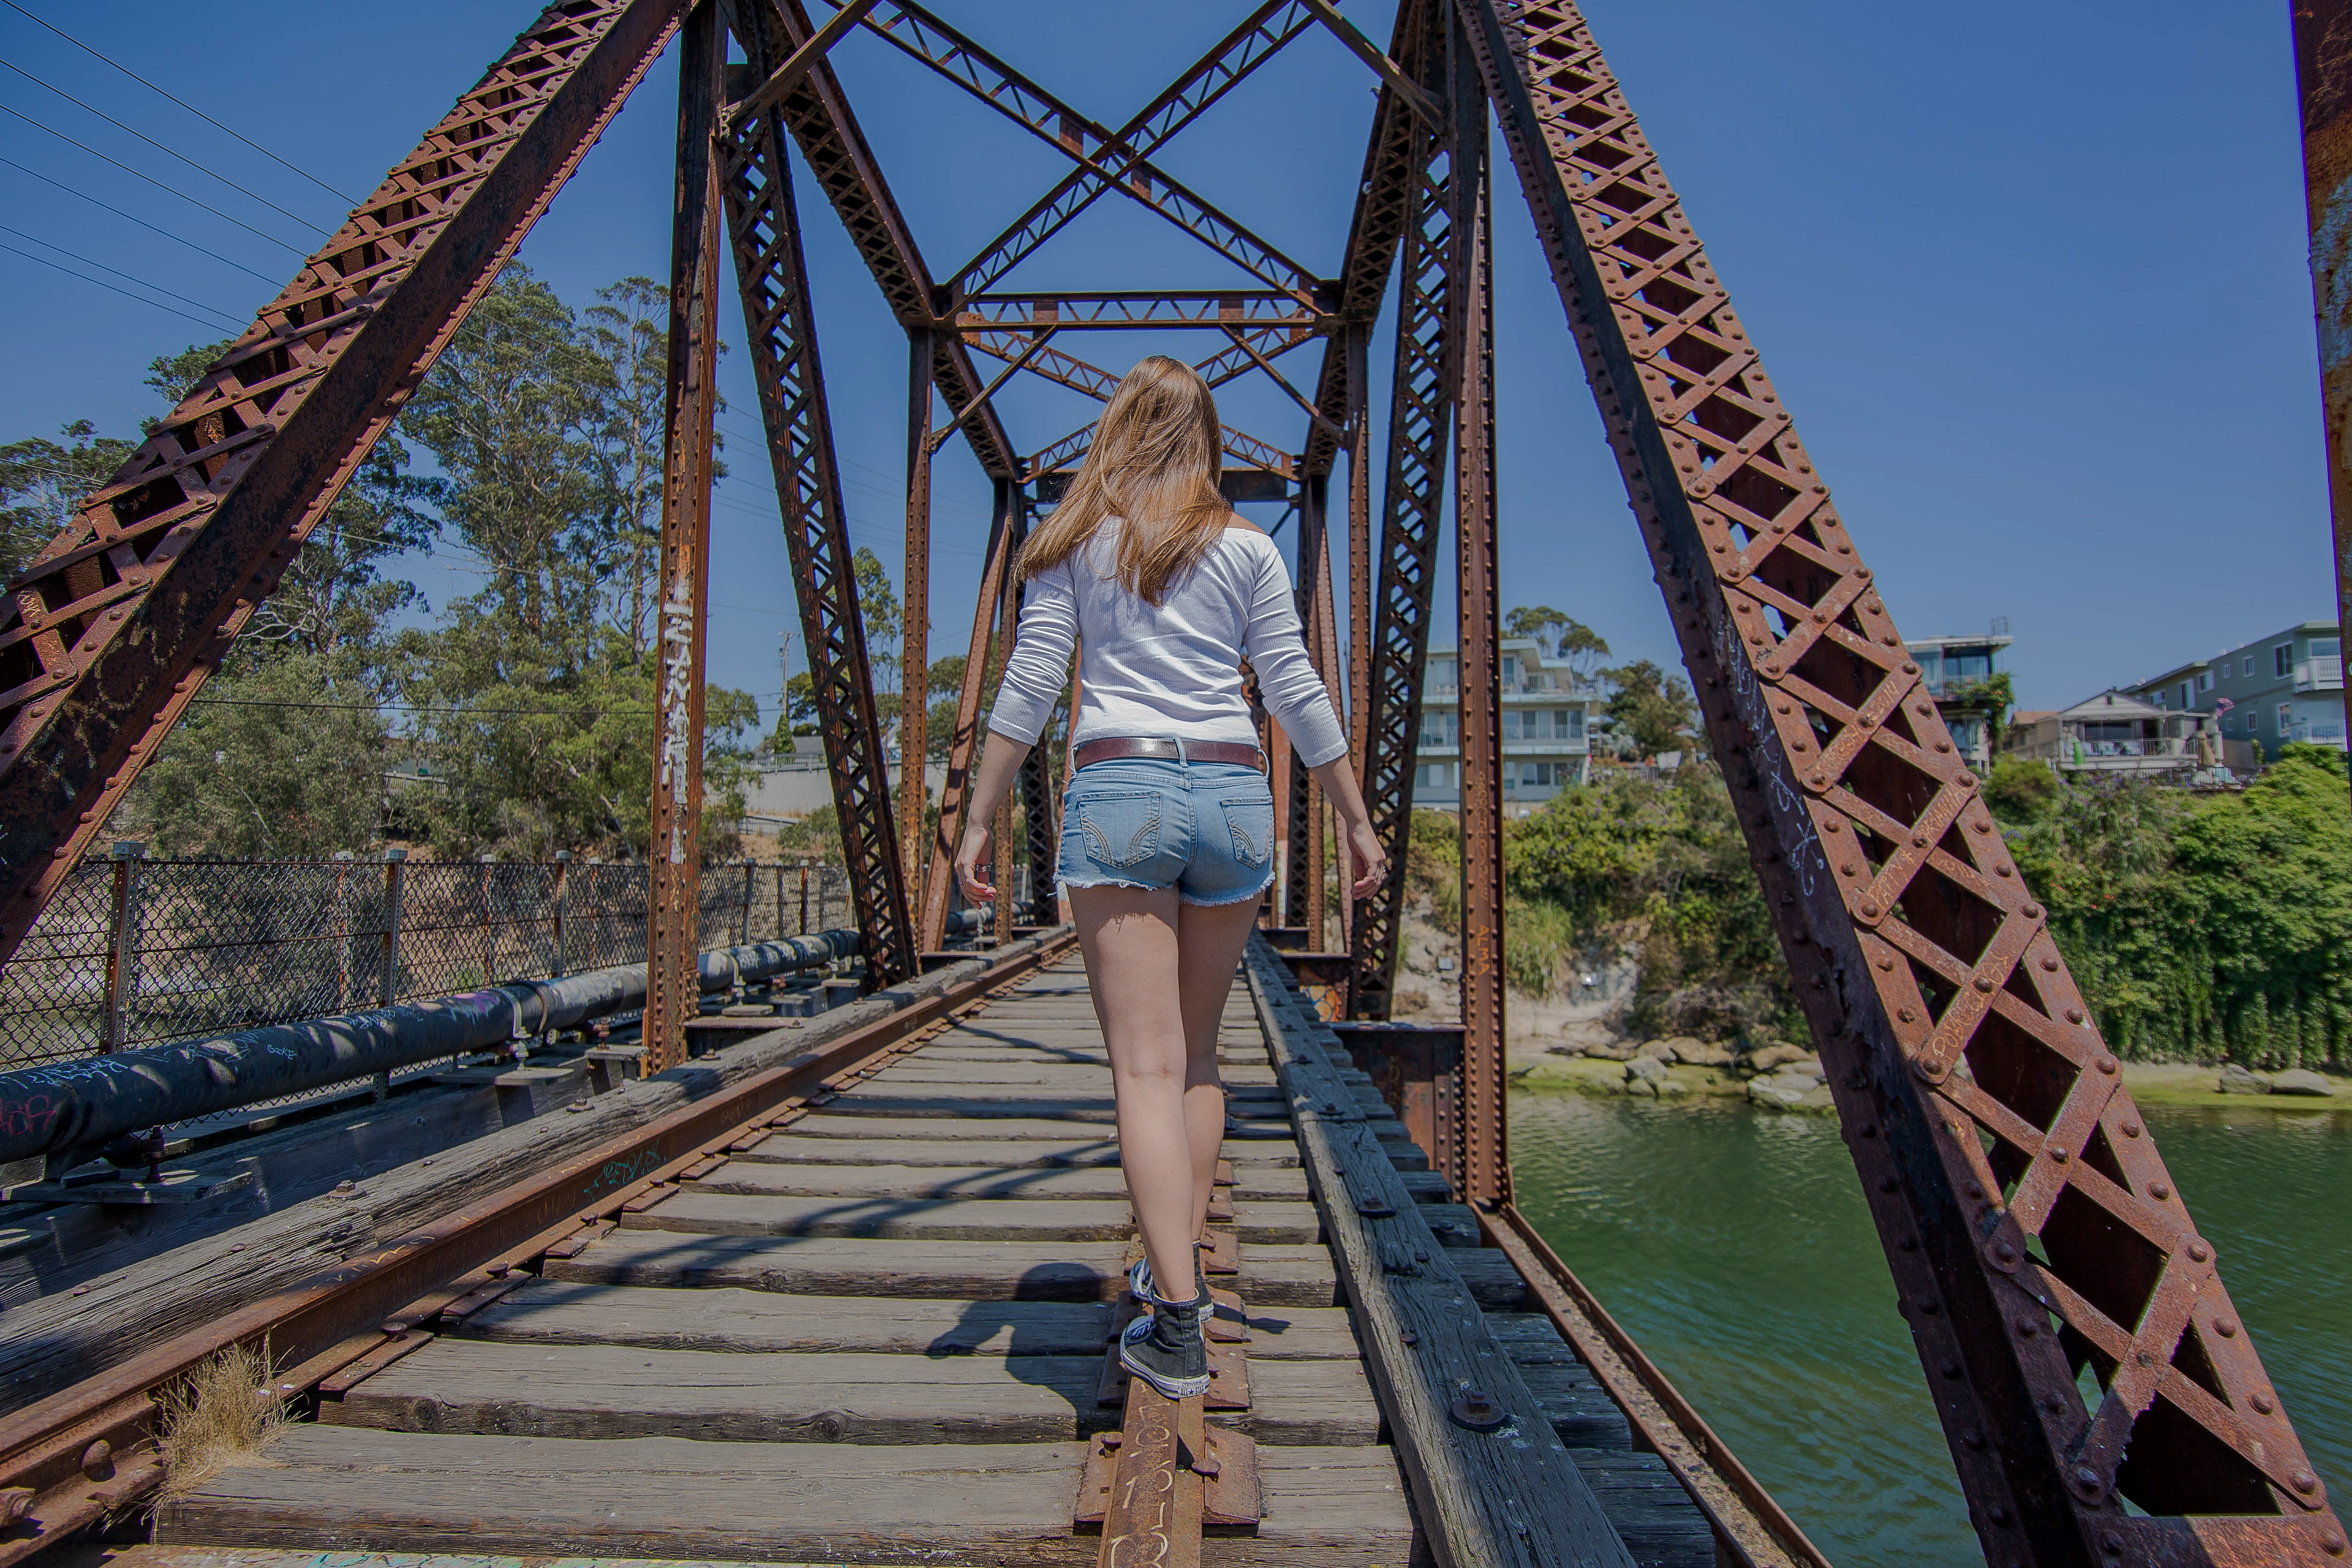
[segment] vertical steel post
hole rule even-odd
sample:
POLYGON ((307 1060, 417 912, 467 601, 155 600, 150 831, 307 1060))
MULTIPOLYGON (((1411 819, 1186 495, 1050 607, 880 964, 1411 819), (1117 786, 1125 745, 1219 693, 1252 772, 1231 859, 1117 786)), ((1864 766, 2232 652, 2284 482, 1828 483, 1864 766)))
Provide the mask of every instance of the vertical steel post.
MULTIPOLYGON (((1370 382, 1368 359, 1372 330, 1368 323, 1347 330, 1347 426, 1349 432, 1347 553, 1349 608, 1347 695, 1351 758, 1360 789, 1365 781, 1367 696, 1370 679, 1370 647, 1373 621, 1371 585, 1370 382)), ((1348 888, 1339 889, 1339 939, 1343 947, 1352 952, 1357 913, 1355 897, 1348 888)), ((1346 1001, 1346 1016, 1357 1016, 1351 986, 1346 1001)), ((1343 854, 1339 858, 1343 877, 1352 869, 1352 861, 1343 854)), ((1334 815, 1332 826, 1336 840, 1339 821, 1334 815)))
POLYGON ((702 0, 686 22, 681 39, 669 310, 655 758, 653 792, 647 991, 642 1031, 649 1075, 686 1060, 685 1023, 699 1010, 698 973, 705 626, 717 338, 717 290, 720 208, 712 140, 721 100, 726 55, 716 0, 702 0))
POLYGON ((382 941, 380 980, 376 1000, 380 1006, 390 1006, 399 994, 400 941, 404 887, 406 850, 395 847, 383 850, 385 879, 385 922, 382 941))
MULTIPOLYGON (((1007 668, 1015 639, 1021 595, 1017 563, 1027 529, 1029 502, 1025 492, 1014 487, 1008 533, 1011 547, 997 612, 996 665, 1000 672, 1007 668)), ((992 837, 994 855, 993 881, 998 892, 993 910, 993 931, 999 943, 1012 940, 1013 915, 1012 878, 1015 860, 1012 846, 1013 798, 1010 791, 998 810, 992 837)))
POLYGON ((100 1051, 110 1054, 128 1047, 137 973, 141 926, 142 865, 146 855, 143 843, 125 840, 115 843, 110 853, 112 873, 103 1008, 100 1036, 100 1051))
POLYGON ((1458 18, 1448 27, 1454 114, 1451 182, 1463 197, 1454 213, 1451 332, 1457 389, 1454 447, 1459 658, 1463 920, 1460 1014, 1464 1025, 1463 1200, 1484 1206, 1510 1197, 1506 1128, 1504 928, 1502 832, 1503 781, 1496 522, 1486 99, 1458 18))
MULTIPOLYGON (((2302 123, 2310 247, 2322 384, 2324 429, 2340 626, 2352 625, 2352 0, 2296 0, 2290 5, 2302 123)), ((2343 689, 2347 736, 2352 734, 2352 682, 2343 689)))
POLYGON ((567 917, 568 886, 572 856, 570 850, 560 850, 555 853, 555 882, 552 893, 552 975, 560 977, 569 973, 567 917))
POLYGON ((898 817, 901 855, 911 905, 921 909, 924 870, 923 826, 929 801, 924 763, 928 739, 928 647, 932 473, 930 431, 935 369, 934 335, 927 327, 909 331, 910 353, 905 559, 901 659, 900 779, 898 817))
POLYGON ((920 942, 924 951, 937 951, 944 945, 946 922, 955 889, 951 864, 964 829, 971 770, 982 740, 980 707, 1013 544, 1013 517, 1018 486, 1003 479, 994 481, 991 528, 986 557, 977 595, 955 721, 950 738, 938 825, 932 838, 921 918, 920 942))

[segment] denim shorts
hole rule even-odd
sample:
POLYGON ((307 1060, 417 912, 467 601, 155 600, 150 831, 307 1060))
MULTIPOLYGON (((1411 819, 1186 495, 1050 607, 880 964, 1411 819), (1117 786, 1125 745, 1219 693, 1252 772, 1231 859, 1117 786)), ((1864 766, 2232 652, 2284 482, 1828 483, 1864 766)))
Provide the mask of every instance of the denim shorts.
POLYGON ((1074 772, 1065 794, 1057 879, 1065 888, 1118 886, 1151 889, 1175 887, 1187 905, 1221 905, 1257 900, 1275 878, 1274 805, 1267 778, 1253 767, 1132 757, 1097 763, 1074 772))

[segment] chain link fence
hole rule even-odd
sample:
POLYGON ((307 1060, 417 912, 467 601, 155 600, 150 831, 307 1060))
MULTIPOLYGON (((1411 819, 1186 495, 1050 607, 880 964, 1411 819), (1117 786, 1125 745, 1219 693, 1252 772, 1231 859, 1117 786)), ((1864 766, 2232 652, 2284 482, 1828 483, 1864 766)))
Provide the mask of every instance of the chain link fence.
MULTIPOLYGON (((642 864, 409 861, 402 858, 301 862, 172 861, 121 856, 86 861, 69 875, 0 975, 0 1070, 441 995, 506 982, 645 962, 650 869, 642 864)), ((848 880, 841 867, 822 864, 737 862, 702 869, 698 946, 709 950, 851 924, 848 880)))

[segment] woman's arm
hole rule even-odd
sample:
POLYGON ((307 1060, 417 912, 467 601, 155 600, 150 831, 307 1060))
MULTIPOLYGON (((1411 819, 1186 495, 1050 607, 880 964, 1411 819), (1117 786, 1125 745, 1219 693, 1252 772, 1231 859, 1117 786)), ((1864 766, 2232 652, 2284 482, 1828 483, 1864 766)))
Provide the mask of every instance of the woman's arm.
POLYGON ((1349 867, 1356 870, 1349 892, 1357 900, 1370 897, 1387 876, 1388 859, 1373 828, 1347 752, 1313 766, 1310 771, 1338 813, 1339 830, 1339 837, 1343 860, 1339 877, 1344 885, 1349 882, 1349 867))
POLYGON ((955 859, 955 870, 967 900, 974 903, 993 902, 997 890, 987 879, 992 870, 991 849, 992 823, 1034 742, 1024 742, 992 730, 987 732, 985 749, 968 798, 967 826, 955 859))

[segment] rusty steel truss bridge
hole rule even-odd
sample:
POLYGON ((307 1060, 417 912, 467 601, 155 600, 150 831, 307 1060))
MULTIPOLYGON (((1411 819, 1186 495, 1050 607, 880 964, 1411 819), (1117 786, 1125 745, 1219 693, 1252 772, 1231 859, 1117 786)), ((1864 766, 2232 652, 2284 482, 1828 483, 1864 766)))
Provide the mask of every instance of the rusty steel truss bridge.
MULTIPOLYGON (((1319 942, 1336 920, 1347 952, 1325 965, 1350 1017, 1387 1016, 1398 958, 1415 737, 1443 550, 1453 551, 1463 692, 1463 1062, 1446 1173, 1493 1231, 1526 1230, 1513 1205, 1504 1117, 1500 710, 1496 560, 1490 204, 1504 168, 1528 202, 1834 1097, 1977 1532, 1992 1564, 2313 1564, 2342 1561, 2345 1536, 2200 1233, 1979 790, 1955 750, 1853 535, 1583 17, 1569 0, 1402 0, 1384 48, 1323 0, 1265 0, 1123 124, 1099 123, 912 0, 850 0, 817 24, 800 0, 565 0, 549 6, 383 180, 10 587, 0 612, 0 957, 13 951, 374 444, 629 96, 674 40, 680 47, 663 520, 651 978, 645 1037, 656 1068, 679 1059, 695 1005, 702 661, 723 249, 737 281, 857 919, 875 984, 910 976, 942 944, 990 648, 1007 647, 1018 608, 1017 552, 1086 450, 1089 429, 1025 448, 1003 425, 994 395, 1017 375, 1107 399, 1117 376, 1070 350, 1100 329, 1189 330, 1211 384, 1269 377, 1296 406, 1297 424, 1270 437, 1227 429, 1225 489, 1235 500, 1283 500, 1297 508, 1299 595, 1310 653, 1345 708, 1374 820, 1391 858, 1386 884, 1352 909, 1326 910, 1324 813, 1305 769, 1276 763, 1289 849, 1282 922, 1319 942), (923 834, 921 769, 894 801, 859 617, 803 225, 823 205, 844 226, 907 336, 909 354, 904 667, 920 691, 930 595, 932 456, 950 438, 967 445, 993 487, 982 574, 938 832, 923 834), (1342 265, 1318 277, 1156 162, 1175 136, 1302 35, 1334 33, 1378 89, 1342 265), (826 54, 859 28, 929 68, 1066 157, 1068 169, 969 262, 935 273, 887 184, 826 54), (1139 204, 1255 279, 1255 287, 1030 293, 999 286, 1092 205, 1139 204), (1373 329, 1392 297, 1394 362, 1382 452, 1370 416, 1373 329), (1335 571, 1347 573, 1344 637, 1335 614, 1335 571)), ((1040 746, 1024 782, 1027 858, 1049 889, 1055 815, 1040 746)), ((921 704, 905 714, 904 755, 919 756, 921 704)))

